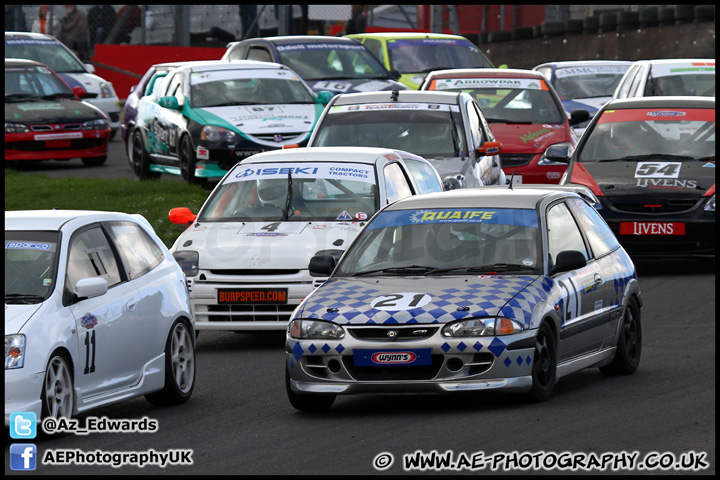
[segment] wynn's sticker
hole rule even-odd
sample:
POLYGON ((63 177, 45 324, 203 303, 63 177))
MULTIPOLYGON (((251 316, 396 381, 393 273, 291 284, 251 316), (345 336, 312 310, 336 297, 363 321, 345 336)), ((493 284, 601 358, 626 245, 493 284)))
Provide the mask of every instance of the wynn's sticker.
POLYGON ((400 292, 397 293, 382 295, 373 299, 370 303, 371 307, 379 310, 388 311, 393 311, 408 310, 422 307, 428 304, 433 299, 430 295, 425 293, 409 292, 400 292))

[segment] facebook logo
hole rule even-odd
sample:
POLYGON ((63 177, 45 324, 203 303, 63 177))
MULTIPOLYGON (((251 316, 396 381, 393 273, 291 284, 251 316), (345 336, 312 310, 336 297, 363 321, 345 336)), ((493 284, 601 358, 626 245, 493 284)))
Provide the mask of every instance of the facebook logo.
POLYGON ((32 439, 36 437, 37 419, 35 412, 15 412, 10 415, 9 429, 11 438, 18 439, 32 439))
POLYGON ((35 444, 10 444, 10 469, 16 471, 31 471, 36 469, 37 448, 35 444))

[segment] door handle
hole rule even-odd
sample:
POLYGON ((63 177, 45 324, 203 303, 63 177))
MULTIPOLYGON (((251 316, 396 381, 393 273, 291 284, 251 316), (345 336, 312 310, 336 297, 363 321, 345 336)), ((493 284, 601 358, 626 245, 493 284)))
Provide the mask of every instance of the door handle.
POLYGON ((600 275, 596 273, 594 277, 595 284, 598 286, 602 284, 603 282, 601 275, 600 275))
POLYGON ((137 306, 137 302, 135 298, 131 298, 126 304, 127 311, 131 311, 129 312, 135 311, 135 310, 137 306))

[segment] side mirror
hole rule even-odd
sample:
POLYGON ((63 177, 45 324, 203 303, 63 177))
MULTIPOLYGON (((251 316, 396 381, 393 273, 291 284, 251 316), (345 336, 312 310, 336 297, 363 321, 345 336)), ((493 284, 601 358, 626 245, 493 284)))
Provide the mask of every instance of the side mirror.
POLYGON ((89 73, 95 73, 95 69, 94 65, 90 63, 88 63, 84 64, 89 73))
POLYGON ((180 109, 179 103, 177 98, 173 96, 164 96, 159 98, 158 103, 161 107, 176 110, 180 109))
POLYGON ((193 214, 189 208, 185 207, 177 207, 170 210, 168 216, 171 223, 181 225, 188 225, 192 223, 197 217, 197 215, 193 214))
POLYGON ((73 87, 72 91, 77 97, 81 99, 85 97, 87 93, 84 87, 78 85, 74 87, 73 87))
POLYGON ((546 149, 545 153, 545 157, 549 160, 565 163, 569 163, 571 155, 570 151, 570 147, 567 145, 552 145, 546 149))
POLYGON ((321 92, 317 92, 317 97, 320 103, 326 106, 335 95, 333 92, 327 91, 319 91, 321 92))
POLYGON ((402 74, 397 70, 393 69, 394 70, 390 70, 390 73, 393 78, 395 78, 395 80, 399 80, 401 78, 402 74))
POLYGON ((501 153, 502 149, 502 143, 497 141, 493 142, 484 142, 477 150, 479 155, 496 155, 501 153))
POLYGON ((133 93, 136 89, 138 85, 134 85, 130 87, 129 93, 133 93))
POLYGON ((574 250, 567 250, 565 251, 561 251, 557 256, 556 263, 550 272, 551 276, 557 273, 565 272, 581 268, 587 265, 587 261, 581 252, 574 250))
POLYGON ((571 126, 584 122, 591 118, 589 112, 583 109, 576 110, 572 110, 569 122, 571 126))
POLYGON ((99 277, 90 277, 81 279, 75 284, 75 291, 78 299, 98 297, 105 294, 108 289, 108 284, 105 278, 99 277))
POLYGON ((315 276, 328 277, 333 271, 337 263, 337 259, 334 255, 326 253, 321 253, 313 256, 310 261, 308 268, 311 276, 315 276))

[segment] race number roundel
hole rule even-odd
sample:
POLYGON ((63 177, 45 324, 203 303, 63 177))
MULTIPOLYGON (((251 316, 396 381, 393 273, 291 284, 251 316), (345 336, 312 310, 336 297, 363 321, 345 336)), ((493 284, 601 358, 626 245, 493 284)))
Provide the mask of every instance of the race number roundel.
POLYGON ((371 307, 379 310, 390 311, 408 310, 416 308, 422 307, 430 302, 432 297, 428 294, 412 292, 401 292, 382 295, 375 298, 370 303, 371 307))

